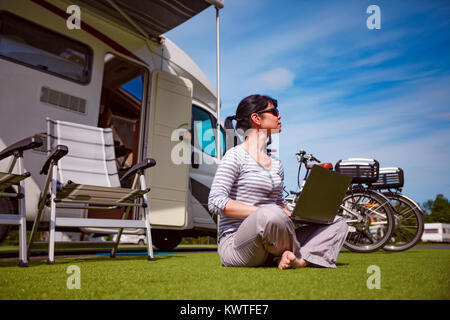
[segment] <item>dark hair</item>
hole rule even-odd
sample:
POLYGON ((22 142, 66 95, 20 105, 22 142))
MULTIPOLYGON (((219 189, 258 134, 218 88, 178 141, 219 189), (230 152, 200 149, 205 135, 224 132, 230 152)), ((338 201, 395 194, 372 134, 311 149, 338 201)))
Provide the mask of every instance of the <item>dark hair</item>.
POLYGON ((251 121, 250 117, 252 113, 257 113, 265 109, 270 102, 274 107, 277 107, 277 100, 265 95, 250 95, 242 100, 239 104, 237 108, 235 116, 230 116, 225 119, 225 125, 224 123, 226 129, 234 129, 233 126, 232 121, 235 120, 237 121, 236 126, 236 130, 241 130, 245 131, 251 128, 251 121))

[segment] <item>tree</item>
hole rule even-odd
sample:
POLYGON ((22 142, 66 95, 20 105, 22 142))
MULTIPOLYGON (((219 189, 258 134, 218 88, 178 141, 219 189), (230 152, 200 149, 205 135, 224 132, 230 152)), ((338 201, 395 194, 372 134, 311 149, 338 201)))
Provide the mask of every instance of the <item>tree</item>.
POLYGON ((422 204, 427 214, 425 216, 425 223, 450 223, 450 204, 447 198, 444 197, 443 194, 438 194, 434 200, 429 200, 422 204))

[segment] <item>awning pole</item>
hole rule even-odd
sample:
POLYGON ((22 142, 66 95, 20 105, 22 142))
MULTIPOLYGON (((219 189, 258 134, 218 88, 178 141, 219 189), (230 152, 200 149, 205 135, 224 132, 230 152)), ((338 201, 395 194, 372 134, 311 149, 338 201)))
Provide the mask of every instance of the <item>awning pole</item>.
POLYGON ((217 130, 218 134, 217 135, 218 139, 217 146, 217 150, 218 160, 221 160, 222 156, 221 149, 221 141, 220 118, 221 115, 220 110, 221 109, 220 100, 220 49, 219 42, 220 38, 219 31, 219 12, 220 8, 216 7, 216 56, 217 90, 217 130))
MULTIPOLYGON (((222 157, 221 150, 221 144, 220 115, 221 117, 220 108, 221 110, 220 101, 220 50, 219 41, 220 37, 219 32, 219 13, 220 7, 216 6, 216 59, 217 93, 217 150, 217 159, 220 161, 222 157)), ((216 220, 217 228, 217 243, 219 239, 220 221, 220 216, 217 216, 217 222, 216 220)))

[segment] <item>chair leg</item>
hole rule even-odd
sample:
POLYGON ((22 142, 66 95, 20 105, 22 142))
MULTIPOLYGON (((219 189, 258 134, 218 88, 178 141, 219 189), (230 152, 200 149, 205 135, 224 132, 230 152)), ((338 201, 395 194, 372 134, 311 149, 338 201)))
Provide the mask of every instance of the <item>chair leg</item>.
POLYGON ((51 200, 51 206, 50 204, 51 210, 50 220, 49 239, 49 254, 47 263, 52 265, 53 263, 54 265, 55 243, 55 239, 56 217, 56 205, 55 200, 56 196, 57 174, 57 167, 53 166, 52 170, 51 197, 50 202, 51 200))
MULTIPOLYGON (((31 232, 28 243, 27 252, 27 257, 29 261, 31 254, 31 250, 38 227, 39 226, 42 213, 45 206, 46 198, 47 200, 46 196, 41 199, 41 200, 37 214, 35 218, 31 232)), ((42 194, 46 195, 47 190, 43 190, 46 191, 42 194)))
POLYGON ((51 208, 50 226, 49 231, 49 248, 47 264, 53 265, 54 264, 54 260, 55 240, 55 209, 54 207, 55 205, 52 201, 51 208))
MULTIPOLYGON (((117 257, 116 256, 116 255, 120 241, 121 236, 123 232, 123 228, 120 228, 117 234, 117 237, 116 242, 112 250, 111 251, 110 257, 113 258, 117 257)), ((126 219, 128 218, 131 207, 127 207, 122 217, 122 219, 126 219)))
POLYGON ((45 186, 43 191, 42 194, 43 195, 41 201, 40 200, 38 211, 34 221, 30 236, 28 243, 27 254, 27 259, 29 260, 30 258, 32 245, 34 241, 34 238, 40 223, 41 216, 47 200, 47 194, 51 179, 51 175, 50 174, 47 178, 45 186))
MULTIPOLYGON (((38 226, 40 222, 40 218, 43 210, 43 206, 41 207, 40 207, 34 221, 30 236, 29 238, 27 250, 27 257, 28 261, 30 259, 32 244, 33 244, 35 235, 37 231, 38 226)), ((45 199, 41 200, 44 201, 45 201, 45 199)))
POLYGON ((123 230, 122 228, 118 230, 116 242, 113 247, 110 254, 110 258, 115 258, 118 250, 118 247, 123 230))
MULTIPOLYGON (((26 234, 26 212, 25 197, 21 197, 23 198, 18 199, 19 219, 20 219, 19 224, 19 265, 23 267, 28 266, 27 249, 26 234)), ((18 162, 18 169, 20 174, 25 173, 22 155, 17 158, 18 162)), ((25 182, 23 179, 19 184, 19 193, 25 194, 25 182)))
MULTIPOLYGON (((149 215, 148 199, 147 194, 143 194, 143 202, 145 205, 144 210, 145 214, 146 228, 147 245, 148 255, 148 260, 154 260, 153 248, 152 244, 151 229, 149 215)), ((141 189, 146 189, 145 175, 140 175, 140 183, 141 189)))
POLYGON ((28 265, 27 249, 26 236, 26 215, 25 202, 25 198, 21 198, 19 202, 19 213, 20 217, 19 232, 19 265, 23 267, 27 267, 28 265))
POLYGON ((118 250, 118 247, 122 233, 123 229, 120 229, 117 234, 117 238, 116 242, 111 250, 110 254, 110 258, 115 258, 118 250))
POLYGON ((148 259, 150 260, 154 260, 153 250, 152 241, 150 224, 149 219, 149 212, 148 207, 145 208, 146 224, 146 231, 147 241, 148 259))

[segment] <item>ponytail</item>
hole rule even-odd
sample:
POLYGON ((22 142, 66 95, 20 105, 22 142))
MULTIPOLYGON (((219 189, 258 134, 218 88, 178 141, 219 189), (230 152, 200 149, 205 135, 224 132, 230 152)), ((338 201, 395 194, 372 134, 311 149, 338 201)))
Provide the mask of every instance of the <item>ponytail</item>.
POLYGON ((228 150, 229 148, 237 146, 241 141, 241 140, 238 136, 236 130, 233 125, 232 121, 234 120, 238 121, 235 115, 231 116, 228 116, 225 120, 224 126, 226 130, 226 139, 225 137, 226 145, 226 149, 228 150), (233 130, 233 134, 230 134, 229 130, 233 130))
POLYGON ((231 129, 235 130, 234 129, 232 121, 235 120, 236 120, 236 116, 232 115, 234 116, 228 116, 225 120, 225 124, 224 122, 225 129, 231 129))

